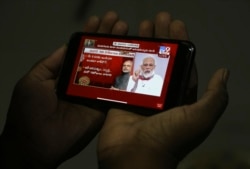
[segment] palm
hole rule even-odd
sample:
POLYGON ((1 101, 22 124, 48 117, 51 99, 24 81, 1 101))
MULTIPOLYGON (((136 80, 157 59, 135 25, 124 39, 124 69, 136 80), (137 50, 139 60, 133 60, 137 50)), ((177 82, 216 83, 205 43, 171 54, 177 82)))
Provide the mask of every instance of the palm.
MULTIPOLYGON (((141 157, 146 155, 145 159, 151 159, 156 158, 154 164, 158 164, 167 160, 169 160, 172 166, 170 167, 175 167, 177 163, 181 159, 197 146, 206 138, 213 128, 226 107, 228 101, 226 88, 225 87, 225 81, 227 78, 227 72, 223 69, 221 69, 216 72, 211 80, 210 80, 207 91, 200 100, 192 104, 174 108, 150 117, 146 117, 123 110, 115 109, 110 110, 100 134, 98 148, 98 152, 100 163, 107 163, 107 159, 113 159, 114 162, 122 159, 126 160, 141 157), (164 158, 159 161, 157 157, 164 158), (127 156, 134 156, 130 158, 127 156)), ((166 167, 169 163, 161 165, 166 167)))
MULTIPOLYGON (((165 145, 169 151, 173 151, 172 146, 173 148, 172 142, 176 141, 176 135, 174 131, 170 129, 179 126, 178 127, 182 126, 184 121, 183 117, 185 112, 182 110, 172 110, 160 113, 160 114, 149 117, 142 116, 134 113, 121 110, 114 109, 109 112, 99 138, 98 150, 100 158, 105 154, 105 150, 115 147, 130 144, 144 145, 144 147, 149 147, 153 145, 160 145, 160 147, 154 146, 155 151, 159 151, 156 149, 162 149, 161 143, 167 140, 169 141, 169 147, 165 145), (170 130, 165 130, 169 128, 170 130)), ((146 36, 167 37, 175 39, 180 39, 187 40, 188 35, 182 22, 176 21, 171 21, 170 16, 166 13, 159 13, 155 21, 155 28, 152 23, 148 22, 142 22, 139 32, 139 36, 146 36)), ((197 91, 197 75, 194 66, 191 76, 191 80, 189 85, 189 89, 187 92, 186 103, 192 103, 196 101, 197 91)))
MULTIPOLYGON (((118 167, 129 168, 130 161, 137 163, 134 168, 175 168, 178 162, 188 153, 202 142, 208 135, 216 123, 219 117, 224 110, 227 104, 227 93, 225 87, 225 82, 227 78, 227 74, 225 70, 219 70, 215 73, 208 86, 208 90, 200 100, 196 101, 197 93, 197 73, 194 65, 191 75, 190 82, 186 95, 185 101, 187 105, 177 107, 150 117, 142 116, 125 110, 113 109, 109 111, 99 137, 98 150, 98 155, 101 168, 112 165, 116 168, 118 167), (140 161, 150 160, 144 164, 139 164, 140 161), (152 164, 152 166, 145 166, 152 164)), ((169 37, 175 39, 180 39, 187 40, 188 35, 182 22, 178 21, 172 21, 167 13, 161 13, 156 17, 155 26, 151 23, 144 21, 141 25, 139 35, 144 36, 169 37)))
MULTIPOLYGON (((37 169, 39 165, 45 168, 55 168, 63 161, 74 155, 83 149, 87 144, 98 132, 102 126, 105 116, 104 111, 96 110, 97 106, 93 109, 89 107, 81 105, 73 104, 69 102, 58 99, 55 90, 59 71, 67 48, 65 46, 53 53, 53 54, 37 63, 30 71, 18 84, 15 89, 9 111, 5 128, 0 140, 7 140, 5 150, 11 154, 11 148, 18 159, 26 169, 27 164, 37 169), (16 148, 12 148, 12 145, 16 145, 16 148), (25 152, 25 156, 20 153, 25 152), (11 144, 8 140, 12 140, 11 144)), ((127 31, 127 24, 120 20, 115 12, 107 12, 107 14, 101 19, 95 16, 90 17, 84 28, 84 31, 89 32, 111 33, 118 34, 125 34, 127 31)), ((8 163, 8 165, 15 165, 15 163, 8 163)))
MULTIPOLYGON (((74 155, 83 149, 96 134, 100 129, 103 123, 104 115, 102 112, 79 105, 63 101, 58 99, 54 89, 55 89, 56 81, 53 76, 53 72, 48 71, 44 71, 44 74, 37 75, 36 72, 42 72, 39 70, 47 70, 41 68, 45 65, 40 64, 40 65, 36 67, 19 82, 16 87, 13 96, 5 128, 6 135, 11 130, 15 139, 26 144, 21 147, 27 151, 36 152, 36 155, 41 157, 41 160, 45 160, 49 165, 52 160, 54 163, 50 165, 56 165, 65 159, 74 155), (77 144, 76 140, 81 140, 81 142, 77 144)), ((58 58, 62 56, 60 52, 53 55, 54 58, 59 53, 58 58)))
MULTIPOLYGON (((139 151, 140 147, 146 148, 152 153, 159 152, 171 154, 179 159, 183 158, 190 148, 197 146, 197 143, 189 144, 195 137, 189 136, 195 134, 196 131, 189 131, 189 125, 192 129, 196 125, 198 126, 199 124, 188 125, 193 119, 188 119, 186 113, 183 108, 176 108, 171 110, 149 117, 139 115, 129 112, 121 110, 114 109, 110 111, 108 115, 99 137, 99 144, 98 148, 100 157, 101 158, 106 155, 106 150, 115 152, 114 148, 126 148, 132 145, 139 151), (182 144, 187 143, 188 145, 182 144)), ((205 131, 203 134, 206 135, 205 131)))

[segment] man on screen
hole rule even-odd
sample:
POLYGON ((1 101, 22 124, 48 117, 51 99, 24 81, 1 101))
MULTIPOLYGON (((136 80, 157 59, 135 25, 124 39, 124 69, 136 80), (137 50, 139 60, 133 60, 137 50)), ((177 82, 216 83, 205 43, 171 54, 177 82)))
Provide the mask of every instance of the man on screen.
POLYGON ((132 69, 133 61, 131 60, 127 60, 123 63, 122 70, 122 74, 117 77, 116 77, 114 85, 110 88, 116 90, 122 90, 126 91, 127 85, 128 85, 128 81, 130 76, 130 73, 132 69))
POLYGON ((136 93, 151 95, 156 96, 160 96, 162 88, 163 82, 163 81, 162 77, 156 74, 155 75, 155 70, 156 66, 154 57, 149 55, 150 56, 145 57, 143 60, 139 70, 136 70, 132 76, 130 76, 127 88, 127 92, 128 91, 136 93))

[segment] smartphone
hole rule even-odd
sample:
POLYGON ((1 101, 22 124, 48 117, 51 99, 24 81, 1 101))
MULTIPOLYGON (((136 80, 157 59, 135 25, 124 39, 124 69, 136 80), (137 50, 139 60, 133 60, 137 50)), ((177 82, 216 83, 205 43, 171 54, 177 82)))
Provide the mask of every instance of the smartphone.
POLYGON ((118 106, 128 107, 132 107, 149 110, 155 113, 183 104, 185 93, 187 87, 192 66, 194 61, 195 51, 195 46, 189 41, 166 39, 149 38, 141 37, 91 33, 77 32, 71 36, 57 86, 57 93, 59 97, 80 104, 85 104, 100 105, 108 107, 114 107, 118 106))

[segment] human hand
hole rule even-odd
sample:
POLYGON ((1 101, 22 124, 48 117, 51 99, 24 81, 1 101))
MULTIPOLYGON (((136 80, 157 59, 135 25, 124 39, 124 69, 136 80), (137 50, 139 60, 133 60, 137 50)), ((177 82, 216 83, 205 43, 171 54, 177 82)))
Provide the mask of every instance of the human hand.
MULTIPOLYGON (((99 169, 134 169, 143 168, 145 169, 176 168, 179 162, 190 152, 201 143, 209 134, 224 111, 227 105, 228 99, 226 84, 229 74, 226 69, 218 69, 212 77, 204 94, 198 101, 196 101, 197 93, 197 73, 194 65, 191 77, 189 87, 186 94, 186 105, 180 106, 149 117, 147 117, 127 111, 125 106, 123 110, 119 109, 111 109, 108 113, 103 127, 99 136, 98 149, 99 169)), ((165 12, 161 12, 156 17, 155 22, 145 21, 141 23, 139 31, 139 36, 179 39, 188 40, 188 35, 184 23, 178 20, 172 20, 169 14, 165 12)))
POLYGON ((113 86, 111 86, 110 89, 113 90, 119 90, 121 89, 116 88, 113 86))
POLYGON ((77 73, 78 72, 82 71, 82 67, 79 66, 77 69, 77 73))
MULTIPOLYGON (((48 57, 37 63, 18 83, 15 88, 7 116, 6 125, 0 139, 0 161, 0 168, 34 168, 38 169, 47 168, 45 169, 55 168, 64 161, 73 156, 83 149, 102 127, 105 117, 105 113, 88 107, 71 103, 58 99, 55 90, 59 71, 67 46, 63 46, 48 57)), ((126 34, 128 28, 126 23, 120 20, 114 12, 109 12, 101 19, 95 16, 91 17, 84 28, 84 32, 94 32, 118 34, 126 34)))
POLYGON ((133 73, 132 78, 134 81, 137 81, 139 77, 141 70, 139 69, 137 70, 133 73))

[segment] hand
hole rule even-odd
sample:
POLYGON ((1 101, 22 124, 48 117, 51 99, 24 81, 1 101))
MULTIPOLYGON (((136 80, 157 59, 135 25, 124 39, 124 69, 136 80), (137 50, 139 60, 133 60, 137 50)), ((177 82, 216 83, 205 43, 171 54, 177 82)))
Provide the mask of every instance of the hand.
MULTIPOLYGON (((189 86, 186 96, 186 105, 174 108, 149 117, 142 116, 128 111, 124 108, 123 110, 119 109, 111 109, 108 113, 99 137, 98 149, 99 169, 136 169, 141 168, 145 169, 176 168, 179 162, 191 151, 196 147, 207 137, 219 118, 226 108, 228 100, 226 84, 229 74, 226 69, 221 69, 217 70, 211 79, 203 96, 196 102, 197 92, 197 74, 194 66, 189 86)), ((187 40, 188 36, 184 22, 177 20, 172 20, 169 14, 165 12, 161 12, 156 17, 155 22, 145 21, 141 23, 139 31, 140 36, 180 39, 187 40)))
MULTIPOLYGON (((48 57, 39 62, 19 81, 15 88, 7 117, 6 125, 0 139, 0 161, 0 168, 35 168, 37 169, 44 168, 48 169, 55 168, 64 161, 73 156, 83 149, 102 127, 105 117, 105 113, 91 108, 66 102, 57 98, 55 91, 58 74, 67 46, 63 46, 48 57)), ((83 31, 90 32, 94 32, 118 34, 126 34, 128 28, 126 23, 120 20, 114 12, 109 12, 101 19, 95 16, 91 17, 85 26, 83 31)))
POLYGON ((77 73, 78 72, 82 71, 82 67, 79 66, 77 69, 77 73))
POLYGON ((139 77, 141 70, 136 70, 133 74, 132 79, 135 81, 137 81, 139 77))
POLYGON ((116 87, 112 86, 109 88, 112 90, 121 90, 118 88, 114 88, 116 87))

